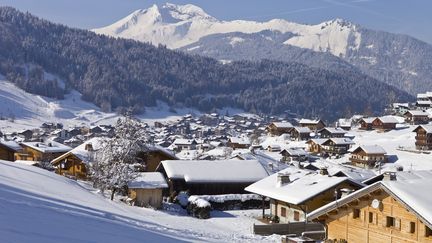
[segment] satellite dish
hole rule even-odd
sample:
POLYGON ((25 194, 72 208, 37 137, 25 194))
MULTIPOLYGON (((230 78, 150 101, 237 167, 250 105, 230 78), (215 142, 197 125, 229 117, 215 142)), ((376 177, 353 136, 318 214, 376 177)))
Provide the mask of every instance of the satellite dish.
POLYGON ((377 200, 379 199, 374 199, 371 204, 372 207, 376 209, 379 209, 381 205, 381 201, 377 200))

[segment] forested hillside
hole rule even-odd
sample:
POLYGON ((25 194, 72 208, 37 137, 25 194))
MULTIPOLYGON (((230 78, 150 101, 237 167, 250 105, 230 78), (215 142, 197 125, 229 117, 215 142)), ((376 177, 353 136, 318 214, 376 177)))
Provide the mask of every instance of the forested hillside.
POLYGON ((409 100, 413 97, 395 88, 355 71, 328 71, 293 62, 289 63, 265 60, 261 61, 241 61, 225 64, 210 58, 186 55, 180 52, 170 50, 162 46, 157 47, 131 40, 117 39, 98 35, 89 31, 70 28, 43 20, 26 13, 22 13, 12 8, 2 7, 0 11, 0 73, 20 87, 30 92, 42 95, 61 98, 64 92, 72 88, 76 89, 82 93, 85 100, 93 102, 106 110, 133 107, 136 112, 142 112, 144 106, 155 106, 157 99, 174 106, 185 106, 194 107, 206 111, 227 106, 241 108, 247 111, 270 114, 279 114, 288 110, 306 116, 319 116, 329 119, 333 119, 347 112, 361 112, 368 108, 377 111, 382 110, 388 102, 409 100), (65 88, 55 79, 46 78, 45 72, 55 75, 65 81, 65 88))

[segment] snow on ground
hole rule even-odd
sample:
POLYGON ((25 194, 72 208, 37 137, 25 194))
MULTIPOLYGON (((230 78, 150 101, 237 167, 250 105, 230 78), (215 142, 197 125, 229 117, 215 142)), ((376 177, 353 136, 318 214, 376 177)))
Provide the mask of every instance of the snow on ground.
MULTIPOLYGON (((102 112, 99 107, 91 103, 82 100, 80 93, 74 90, 67 94, 63 100, 59 100, 28 93, 17 87, 12 83, 4 80, 0 75, 0 115, 0 131, 7 132, 19 131, 20 130, 38 128, 43 123, 48 122, 61 123, 67 128, 84 125, 89 126, 103 124, 114 124, 119 117, 117 113, 110 113, 102 112)), ((201 113, 195 109, 187 108, 170 108, 166 103, 158 102, 157 106, 153 107, 146 107, 144 114, 138 116, 142 121, 153 125, 155 121, 164 122, 168 122, 178 120, 182 117, 187 114, 201 115, 201 113)), ((249 115, 242 110, 231 108, 225 108, 220 110, 220 114, 230 114, 249 115)))
POLYGON ((0 242, 204 242, 244 242, 273 241, 277 240, 277 236, 269 237, 255 236, 251 234, 251 225, 259 222, 252 218, 260 214, 259 210, 212 212, 212 218, 205 220, 196 219, 186 215, 183 209, 171 207, 169 211, 157 211, 150 209, 128 206, 120 202, 110 201, 104 197, 87 189, 88 184, 77 182, 36 167, 0 160, 0 242))

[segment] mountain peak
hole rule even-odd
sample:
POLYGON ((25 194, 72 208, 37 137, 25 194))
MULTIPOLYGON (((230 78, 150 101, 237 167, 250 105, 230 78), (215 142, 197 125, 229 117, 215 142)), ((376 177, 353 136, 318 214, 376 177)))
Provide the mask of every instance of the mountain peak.
POLYGON ((176 19, 185 21, 186 20, 202 19, 211 20, 216 20, 216 19, 209 15, 201 8, 195 5, 190 4, 182 5, 178 5, 170 3, 167 3, 162 6, 162 9, 166 11, 170 16, 176 19))

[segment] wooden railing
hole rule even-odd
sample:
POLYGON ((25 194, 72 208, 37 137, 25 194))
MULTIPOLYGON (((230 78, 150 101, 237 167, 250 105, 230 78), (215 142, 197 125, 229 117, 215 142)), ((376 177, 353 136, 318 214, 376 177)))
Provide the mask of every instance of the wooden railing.
POLYGON ((257 225, 253 224, 253 233, 259 235, 270 235, 275 234, 284 235, 301 236, 305 232, 323 232, 320 234, 314 234, 314 238, 318 240, 324 240, 326 237, 325 228, 322 224, 314 222, 291 222, 293 223, 281 224, 257 225))

